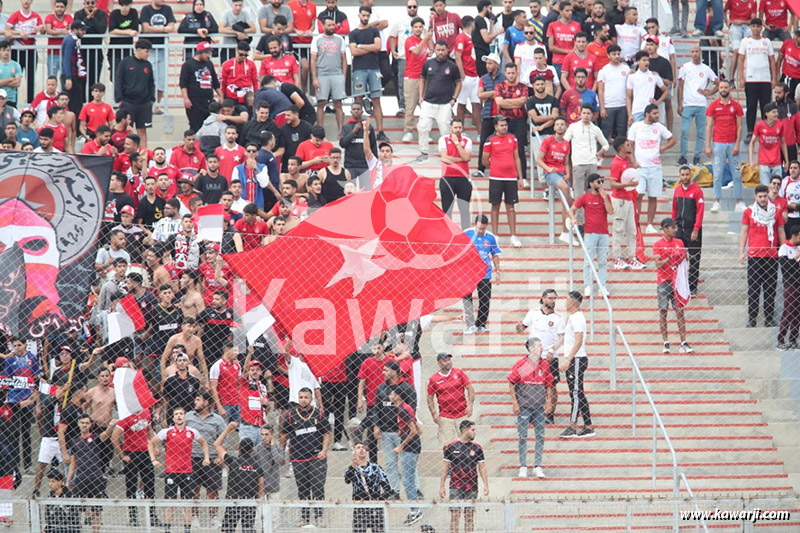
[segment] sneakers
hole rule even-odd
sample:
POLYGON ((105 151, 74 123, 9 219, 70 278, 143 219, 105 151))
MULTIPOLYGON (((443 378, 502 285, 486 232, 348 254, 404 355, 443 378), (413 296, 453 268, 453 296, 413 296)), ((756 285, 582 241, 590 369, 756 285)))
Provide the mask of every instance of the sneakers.
POLYGON ((484 326, 479 326, 481 327, 476 327, 475 332, 476 333, 483 333, 488 331, 488 329, 484 326))
POLYGON ((290 464, 288 469, 287 472, 284 477, 289 478, 294 478, 294 474, 293 469, 291 464, 290 464))
POLYGON ((647 268, 646 264, 640 262, 636 259, 635 258, 627 261, 627 263, 632 270, 643 270, 647 268))
POLYGON ((684 156, 680 156, 678 160, 677 161, 677 166, 681 166, 689 164, 688 163, 687 158, 684 156))
MULTIPOLYGON (((783 342, 779 342, 776 346, 778 350, 782 351, 786 351, 790 349, 790 345, 787 343, 783 342)), ((38 491, 34 497, 38 497, 38 491)))
POLYGON ((311 523, 301 526, 302 529, 317 529, 317 526, 311 523))
POLYGON ((542 198, 546 200, 550 199, 549 198, 549 187, 547 187, 543 190, 542 194, 542 198))
POLYGON ((567 427, 560 435, 561 438, 573 438, 577 436, 577 431, 571 427, 567 427))
POLYGON ((722 186, 722 189, 732 189, 734 186, 733 181, 731 181, 726 184, 722 186))
POLYGON ((715 200, 712 205, 711 210, 712 213, 716 213, 720 212, 721 208, 721 205, 719 201, 715 200))
POLYGON ((719 38, 721 38, 725 35, 724 34, 722 30, 716 30, 714 33, 715 36, 719 38))
POLYGON ((333 444, 332 449, 334 451, 344 451, 348 449, 348 447, 343 444, 339 442, 337 442, 333 444))
POLYGON ((402 142, 409 142, 413 141, 413 133, 411 132, 405 132, 402 138, 402 142))
POLYGON ((513 235, 510 238, 510 242, 513 248, 521 248, 522 246, 522 242, 517 236, 513 235))
POLYGON ((616 270, 625 270, 630 268, 630 265, 626 262, 620 258, 616 259, 615 258, 613 269, 616 270))
POLYGON ((417 509, 417 511, 410 513, 403 522, 402 526, 408 526, 412 525, 421 520, 423 515, 421 511, 417 509))
POLYGON ((658 231, 652 224, 648 224, 646 228, 645 233, 650 234, 656 234, 659 232, 658 231))
POLYGON ((700 156, 694 156, 693 161, 693 165, 696 166, 700 164, 701 160, 700 156))
POLYGON ((361 420, 357 417, 354 416, 349 420, 349 424, 356 426, 362 425, 361 424, 361 420))
POLYGON ((596 435, 595 431, 591 428, 587 427, 585 427, 579 431, 576 436, 579 438, 585 438, 592 437, 596 435))
POLYGON ((670 353, 670 343, 668 342, 664 342, 663 345, 662 353, 670 353))
POLYGON ((530 183, 528 179, 523 179, 523 188, 525 189, 529 189, 530 187, 530 183))
POLYGON ((584 290, 584 297, 590 297, 592 294, 592 286, 586 286, 584 290))
POLYGON ((379 131, 375 139, 379 142, 390 142, 390 140, 383 130, 379 131))
MULTIPOLYGON (((566 244, 570 244, 570 234, 566 232, 562 232, 558 239, 562 242, 566 244)), ((579 246, 579 242, 577 240, 573 239, 572 240, 572 245, 575 246, 579 246)))
POLYGON ((465 329, 463 332, 464 335, 468 335, 475 334, 478 328, 476 326, 472 325, 465 329))
POLYGON ((480 178, 485 177, 485 173, 483 171, 479 170, 475 170, 471 175, 473 177, 480 178))
POLYGON ((683 341, 680 346, 680 352, 683 353, 693 353, 694 349, 685 341, 683 341))
POLYGON ((743 212, 745 211, 747 207, 742 201, 738 201, 736 204, 735 208, 735 212, 743 212))
POLYGON ((552 425, 555 423, 554 420, 554 413, 550 413, 545 415, 545 424, 548 425, 552 425))
POLYGON ((522 478, 526 478, 528 473, 527 471, 527 467, 523 466, 522 466, 519 468, 518 477, 522 478))
POLYGON ((538 466, 534 468, 534 473, 536 477, 537 478, 541 479, 546 477, 541 467, 538 466))
POLYGON ((673 27, 669 32, 670 35, 677 35, 681 34, 681 29, 676 27, 673 27))
POLYGON ((362 107, 364 112, 368 115, 372 115, 373 113, 373 106, 370 98, 368 97, 364 97, 362 101, 362 107))
POLYGON ((415 162, 420 163, 426 162, 428 159, 428 154, 424 153, 422 153, 416 158, 415 162))
POLYGON ((697 29, 690 34, 693 37, 699 37, 703 35, 705 33, 701 30, 697 29))

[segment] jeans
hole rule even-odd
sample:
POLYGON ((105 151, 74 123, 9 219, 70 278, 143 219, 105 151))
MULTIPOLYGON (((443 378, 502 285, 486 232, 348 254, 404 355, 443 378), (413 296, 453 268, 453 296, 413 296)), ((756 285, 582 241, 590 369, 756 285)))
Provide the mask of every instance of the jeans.
MULTIPOLYGON (((590 258, 593 258, 596 254, 598 261, 598 273, 601 286, 605 286, 607 278, 607 261, 608 255, 609 237, 607 233, 600 234, 594 233, 586 233, 584 236, 584 243, 587 251, 590 258)), ((583 273, 585 286, 591 287, 593 278, 591 272, 590 259, 584 258, 583 273)))
POLYGON ((226 413, 226 422, 228 423, 234 421, 238 423, 240 420, 240 405, 222 405, 226 413))
POLYGON ((760 184, 765 185, 769 185, 771 178, 775 176, 783 177, 783 169, 781 165, 770 166, 766 165, 759 164, 759 176, 760 184))
POLYGON ((60 52, 48 51, 47 54, 47 77, 52 76, 59 77, 61 66, 61 57, 60 52))
POLYGON ((403 111, 405 108, 405 104, 404 79, 405 75, 406 59, 396 59, 397 65, 397 97, 399 110, 403 111))
POLYGON ((671 6, 673 22, 673 28, 678 28, 684 30, 688 27, 689 7, 689 0, 671 0, 671 6), (682 8, 680 20, 680 26, 678 25, 679 17, 679 3, 681 4, 682 8))
POLYGON ((381 439, 384 457, 384 465, 387 477, 393 491, 399 493, 400 487, 398 461, 398 456, 393 451, 394 448, 400 445, 402 442, 397 432, 382 432, 381 439))
MULTIPOLYGON (((704 31, 706 27, 707 19, 707 8, 708 0, 697 0, 696 11, 695 28, 704 31)), ((715 31, 723 29, 723 4, 722 0, 711 0, 712 7, 713 11, 712 28, 715 31)))
POLYGON ((545 420, 544 405, 537 408, 522 408, 517 418, 518 450, 520 466, 527 467, 527 446, 528 426, 533 424, 536 438, 534 467, 538 467, 542 465, 543 451, 545 439, 545 420))
POLYGON ((713 185, 714 193, 714 199, 717 200, 721 198, 723 167, 726 163, 730 165, 734 184, 734 195, 737 200, 742 200, 742 180, 740 154, 733 155, 732 151, 734 147, 734 143, 713 143, 713 157, 712 164, 714 179, 713 185))
POLYGON ((625 106, 621 107, 606 108, 607 118, 601 120, 600 125, 601 130, 605 138, 610 140, 612 132, 619 136, 625 136, 627 133, 627 110, 625 106))
POLYGON ((681 157, 687 158, 688 148, 689 132, 692 120, 695 120, 696 134, 696 140, 694 153, 694 157, 700 157, 705 141, 706 116, 705 113, 706 108, 702 106, 687 106, 683 108, 682 119, 682 125, 680 143, 680 149, 681 157))
MULTIPOLYGON (((418 498, 418 489, 416 480, 417 476, 417 466, 419 454, 402 451, 399 456, 401 468, 403 485, 407 500, 415 502, 418 498)), ((417 508, 411 508, 412 513, 417 511, 417 508)), ((387 452, 393 454, 391 450, 387 452)))

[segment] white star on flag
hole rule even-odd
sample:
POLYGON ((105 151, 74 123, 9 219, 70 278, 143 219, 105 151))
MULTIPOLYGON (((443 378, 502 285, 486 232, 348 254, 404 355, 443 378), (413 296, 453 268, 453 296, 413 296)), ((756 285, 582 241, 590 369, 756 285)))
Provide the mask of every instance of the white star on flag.
POLYGON ((373 262, 372 259, 379 243, 379 239, 374 239, 357 248, 352 248, 342 244, 337 244, 342 254, 344 262, 341 267, 331 279, 326 286, 326 288, 330 287, 339 281, 347 278, 351 278, 353 282, 354 288, 353 296, 358 295, 363 289, 366 283, 379 277, 384 274, 385 270, 373 262))

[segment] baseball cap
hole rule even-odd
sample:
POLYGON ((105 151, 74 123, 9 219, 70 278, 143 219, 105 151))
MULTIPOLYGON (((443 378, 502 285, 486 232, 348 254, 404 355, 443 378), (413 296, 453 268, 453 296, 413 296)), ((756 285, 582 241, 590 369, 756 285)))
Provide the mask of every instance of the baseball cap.
POLYGON ((254 366, 263 367, 263 365, 260 361, 254 360, 256 361, 251 361, 251 367, 254 366))
POLYGON ((72 347, 68 345, 62 345, 59 349, 59 351, 65 351, 70 353, 70 354, 74 353, 74 351, 72 347))
POLYGON ((4 89, 0 89, 0 97, 5 98, 7 98, 7 91, 4 89))
POLYGON ((437 355, 437 362, 447 358, 452 358, 452 354, 442 352, 437 355))
POLYGON ((86 30, 87 26, 84 21, 79 20, 75 20, 70 26, 71 30, 76 30, 81 29, 86 30))
POLYGON ((667 217, 667 218, 662 219, 660 224, 661 228, 665 228, 671 226, 677 226, 676 222, 671 218, 667 217))
POLYGON ((191 174, 187 173, 183 173, 177 181, 179 183, 183 181, 192 184, 194 183, 194 176, 191 174))
POLYGON ((220 251, 220 247, 219 243, 212 243, 214 242, 207 244, 207 248, 214 251, 218 252, 220 251))
POLYGON ((486 62, 484 61, 490 60, 495 62, 499 65, 501 63, 501 59, 497 53, 490 53, 490 54, 482 56, 482 61, 486 62))
POLYGON ((25 114, 29 114, 34 117, 35 117, 35 114, 31 107, 27 107, 23 109, 21 113, 21 116, 24 116, 25 114))
POLYGON ((133 216, 135 214, 135 210, 132 206, 126 205, 127 206, 123 206, 121 210, 120 209, 121 214, 128 214, 133 216))
POLYGON ((656 44, 659 44, 659 38, 656 36, 649 36, 644 40, 647 42, 652 42, 656 44))
POLYGON ((57 467, 53 467, 48 471, 47 478, 50 479, 58 480, 63 482, 65 479, 63 472, 58 468, 57 467))
POLYGON ((120 368, 124 367, 130 362, 128 358, 124 357, 117 357, 115 360, 115 367, 120 368))
POLYGON ((385 365, 385 367, 398 373, 398 376, 401 372, 401 369, 399 364, 395 361, 391 360, 393 361, 388 361, 385 365))
POLYGON ((202 41, 196 45, 196 52, 200 53, 207 52, 211 53, 211 44, 206 41, 202 41))

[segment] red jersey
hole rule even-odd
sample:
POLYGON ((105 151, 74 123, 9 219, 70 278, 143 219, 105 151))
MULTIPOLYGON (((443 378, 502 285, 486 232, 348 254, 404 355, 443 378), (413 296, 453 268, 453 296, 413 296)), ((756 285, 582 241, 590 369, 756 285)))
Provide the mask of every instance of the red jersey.
MULTIPOLYGON (((31 10, 27 15, 20 10, 10 15, 7 21, 7 25, 11 25, 14 30, 23 32, 29 35, 36 35, 36 28, 43 25, 43 21, 39 14, 31 10)), ((31 46, 35 44, 35 39, 31 38, 25 39, 16 38, 14 42, 28 46, 31 46)))
MULTIPOLYGON (((622 158, 617 155, 616 154, 611 164, 609 177, 616 181, 621 182, 622 174, 631 166, 627 158, 622 158)), ((635 187, 633 190, 617 189, 613 189, 611 195, 614 198, 625 200, 636 201, 638 194, 635 187)))
POLYGON ((101 125, 113 124, 115 120, 115 114, 113 108, 108 104, 104 102, 97 104, 92 101, 83 105, 79 115, 79 120, 86 123, 87 129, 93 132, 101 125))
POLYGON ((386 354, 383 359, 379 361, 373 356, 366 358, 359 369, 358 378, 365 380, 365 388, 366 404, 369 408, 375 405, 377 388, 384 382, 383 371, 385 364, 389 361, 394 360, 394 358, 386 354))
POLYGON ((686 256, 686 252, 684 244, 679 238, 673 238, 669 240, 664 236, 653 244, 653 256, 660 259, 671 258, 657 270, 657 283, 671 282, 675 279, 678 266, 686 256))
POLYGON ((477 77, 478 73, 477 72, 476 61, 473 42, 471 36, 462 32, 456 37, 455 44, 455 50, 456 54, 460 53, 465 77, 477 77))
MULTIPOLYGON (((286 5, 290 8, 294 21, 294 26, 297 32, 308 32, 313 31, 313 22, 316 17, 316 6, 313 2, 309 1, 303 4, 298 0, 290 0, 286 5)), ((293 43, 310 43, 312 39, 311 37, 292 37, 293 43)))
POLYGON ((761 120, 756 124, 753 134, 758 137, 759 146, 758 157, 758 165, 777 166, 781 166, 781 140, 784 134, 784 127, 782 122, 778 119, 771 127, 765 120, 761 120))
POLYGON ((434 373, 429 379, 427 387, 427 392, 428 396, 436 395, 439 408, 439 415, 444 418, 452 419, 466 416, 467 406, 466 390, 471 384, 469 377, 461 370, 453 367, 447 375, 443 375, 439 372, 434 373))
MULTIPOLYGON (((460 161, 453 163, 442 159, 441 175, 445 177, 460 177, 469 178, 469 166, 468 161, 460 161)), ((457 148, 450 135, 446 135, 440 138, 439 145, 440 152, 443 151, 443 144, 447 155, 453 157, 459 157, 459 153, 457 148)), ((471 141, 467 136, 462 134, 459 140, 459 144, 468 152, 471 152, 471 141)))
POLYGON ((571 150, 570 142, 563 139, 559 142, 554 135, 546 138, 541 142, 540 153, 543 153, 543 162, 549 166, 554 168, 556 173, 566 174, 566 170, 565 166, 571 150))
POLYGON ((776 205, 775 210, 775 217, 772 230, 772 239, 770 240, 767 226, 758 224, 752 217, 752 207, 748 207, 743 213, 742 224, 748 227, 747 257, 777 258, 779 243, 778 228, 783 227, 784 223, 781 209, 776 205))
MULTIPOLYGON (((489 174, 491 179, 508 180, 518 180, 518 175, 514 155, 518 149, 518 142, 514 135, 508 133, 501 136, 495 134, 488 139, 484 145, 484 153, 490 155, 490 165, 489 174)), ((525 85, 517 84, 523 87, 525 85)))
MULTIPOLYGON (((45 25, 49 24, 53 30, 58 30, 69 29, 73 21, 73 17, 70 13, 65 13, 62 19, 58 19, 55 14, 51 13, 46 16, 44 20, 45 25)), ((51 46, 56 46, 60 47, 64 37, 48 37, 47 44, 51 46)))
POLYGON ((764 22, 766 26, 774 26, 778 28, 783 28, 788 26, 788 16, 789 10, 786 0, 761 0, 759 7, 759 11, 765 13, 764 22))
POLYGON ((49 128, 53 130, 53 137, 52 146, 57 149, 63 152, 65 151, 65 141, 67 137, 67 127, 63 124, 54 125, 49 123, 46 123, 36 132, 40 134, 42 129, 49 128))
POLYGON ((800 78, 800 46, 798 46, 794 38, 792 38, 784 41, 779 52, 784 55, 784 60, 781 67, 781 73, 791 78, 800 78))
POLYGON ((455 13, 446 12, 444 17, 440 17, 434 13, 431 17, 428 26, 433 32, 433 42, 441 40, 445 41, 447 45, 448 54, 452 52, 456 43, 456 39, 463 27, 461 23, 461 17, 455 13))
POLYGON ((219 173, 226 178, 229 184, 235 167, 243 163, 246 158, 246 152, 245 148, 238 144, 234 144, 234 149, 229 149, 226 144, 215 148, 214 153, 219 158, 219 173))
POLYGON ((577 68, 584 68, 587 72, 587 81, 586 86, 592 90, 596 72, 602 67, 597 67, 597 58, 593 53, 587 52, 585 57, 581 58, 573 51, 563 57, 562 68, 562 72, 566 72, 568 76, 567 80, 571 87, 575 85, 575 78, 574 73, 577 68))
MULTIPOLYGON (((553 37, 553 45, 565 49, 571 50, 574 46, 574 38, 576 34, 582 31, 579 23, 572 19, 566 24, 562 22, 561 18, 550 23, 547 28, 547 37, 553 37)), ((562 64, 564 58, 566 54, 552 52, 552 60, 553 64, 562 64)))
POLYGON ((206 160, 204 155, 196 145, 194 149, 191 153, 187 152, 182 145, 174 148, 170 157, 169 164, 178 168, 181 172, 188 171, 194 171, 195 174, 206 167, 206 160))
POLYGON ((512 85, 504 81, 494 85, 495 99, 493 105, 493 115, 501 114, 510 119, 523 119, 526 117, 524 102, 520 107, 511 109, 499 109, 496 100, 497 96, 506 99, 514 99, 524 97, 527 101, 528 95, 528 87, 522 83, 518 82, 512 85))
POLYGON ((244 98, 249 91, 256 92, 259 88, 257 68, 254 62, 250 59, 246 59, 240 63, 235 57, 229 59, 222 64, 220 76, 220 82, 225 98, 230 98, 235 100, 240 103, 244 103, 244 98))
POLYGON ((129 129, 122 131, 112 128, 111 138, 110 142, 116 147, 119 152, 122 152, 124 149, 124 142, 126 138, 131 132, 129 129))
MULTIPOLYGON (((99 150, 100 150, 101 146, 94 138, 93 140, 86 142, 81 150, 82 154, 96 155, 99 150)), ((114 155, 110 150, 104 155, 113 157, 114 155)), ((105 146, 111 146, 110 143, 105 146)))
MULTIPOLYGON (((165 173, 169 176, 172 184, 177 186, 177 181, 181 174, 178 168, 169 164, 164 167, 151 166, 148 170, 147 175, 154 177, 157 179, 159 174, 165 173)), ((174 191, 173 193, 168 197, 172 197, 174 195, 174 191)))
POLYGON ((265 222, 258 220, 252 225, 246 223, 243 217, 234 224, 234 229, 238 231, 241 234, 243 243, 243 251, 247 251, 252 250, 260 246, 265 235, 269 235, 269 227, 265 222))
POLYGON ((212 301, 213 295, 216 290, 227 290, 229 295, 227 305, 232 307, 232 296, 233 292, 231 291, 233 280, 233 275, 230 269, 227 265, 223 265, 221 271, 222 277, 228 281, 228 286, 223 286, 216 281, 215 276, 215 268, 206 261, 198 266, 198 272, 205 281, 204 302, 206 307, 210 306, 212 301))
POLYGON ((144 452, 148 451, 148 443, 150 439, 151 417, 150 408, 146 408, 139 413, 129 416, 119 421, 116 427, 123 429, 123 442, 122 447, 123 451, 138 452, 144 452))
MULTIPOLYGON (((301 158, 304 162, 309 161, 322 156, 329 156, 332 148, 334 147, 333 144, 327 141, 323 141, 320 146, 316 146, 309 138, 298 145, 295 155, 301 158)), ((327 167, 327 163, 321 162, 308 167, 312 171, 317 171, 327 167)))
POLYGON ((192 473, 192 445, 195 440, 202 438, 200 434, 196 429, 186 426, 182 429, 178 429, 175 425, 158 432, 157 436, 161 441, 165 442, 165 473, 192 473))
POLYGON ((268 74, 273 76, 279 82, 283 82, 293 84, 295 83, 294 76, 295 74, 299 75, 300 70, 296 58, 291 55, 285 54, 280 58, 276 59, 271 56, 263 58, 259 72, 259 77, 268 74))
POLYGON ((419 45, 422 39, 412 35, 406 39, 405 44, 406 65, 405 74, 405 78, 414 79, 420 79, 424 62, 427 60, 430 50, 427 45, 424 45, 418 54, 414 54, 411 49, 419 45))
POLYGON ((603 198, 600 194, 588 193, 584 193, 574 203, 575 208, 584 208, 585 219, 584 230, 586 234, 603 234, 608 235, 608 215, 603 198))
POLYGON ((587 51, 595 55, 597 59, 594 66, 595 72, 599 72, 602 68, 610 62, 607 50, 612 43, 609 41, 599 44, 595 40, 587 45, 587 51))
POLYGON ((507 378, 510 383, 526 385, 542 385, 546 387, 552 386, 553 378, 550 368, 549 362, 545 359, 540 358, 533 362, 526 356, 515 362, 507 378))
MULTIPOLYGON (((124 152, 120 152, 114 161, 113 166, 113 170, 119 172, 126 173, 130 170, 131 166, 130 159, 128 154, 124 152)), ((143 155, 149 161, 152 157, 152 151, 148 150, 149 149, 140 148, 139 153, 141 158, 143 155)))
POLYGON ((235 358, 229 362, 223 357, 213 364, 209 370, 209 381, 217 383, 217 391, 221 404, 225 406, 239 404, 239 381, 241 373, 241 366, 235 358))
POLYGON ((261 427, 265 422, 262 407, 262 399, 268 399, 268 395, 266 387, 260 382, 253 382, 242 377, 239 382, 239 400, 241 421, 251 425, 261 427))
POLYGON ((726 104, 722 103, 719 98, 709 105, 706 111, 706 116, 714 118, 713 137, 713 142, 729 144, 736 142, 736 132, 738 119, 744 115, 743 110, 740 104, 732 99, 726 104))
POLYGON ((724 10, 730 10, 729 19, 731 21, 745 21, 748 23, 753 18, 757 17, 757 4, 756 0, 726 0, 724 7, 724 10))

